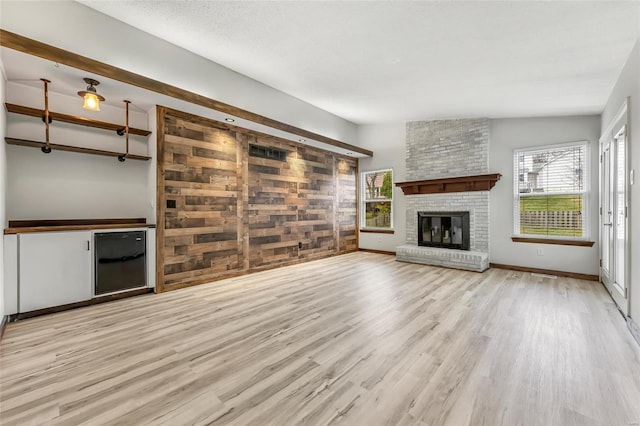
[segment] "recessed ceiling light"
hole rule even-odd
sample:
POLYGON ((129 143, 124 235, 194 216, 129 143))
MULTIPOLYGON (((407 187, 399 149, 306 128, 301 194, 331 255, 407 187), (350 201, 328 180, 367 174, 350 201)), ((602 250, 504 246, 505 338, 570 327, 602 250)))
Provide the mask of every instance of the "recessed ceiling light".
POLYGON ((235 121, 234 119, 230 118, 225 118, 225 122, 226 121, 231 123, 235 121))

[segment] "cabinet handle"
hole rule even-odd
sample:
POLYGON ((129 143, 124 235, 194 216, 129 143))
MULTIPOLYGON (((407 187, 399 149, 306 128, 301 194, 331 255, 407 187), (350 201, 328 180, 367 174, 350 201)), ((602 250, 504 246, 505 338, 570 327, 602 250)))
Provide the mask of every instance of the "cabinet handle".
POLYGON ((87 251, 90 251, 90 241, 87 241, 87 251))

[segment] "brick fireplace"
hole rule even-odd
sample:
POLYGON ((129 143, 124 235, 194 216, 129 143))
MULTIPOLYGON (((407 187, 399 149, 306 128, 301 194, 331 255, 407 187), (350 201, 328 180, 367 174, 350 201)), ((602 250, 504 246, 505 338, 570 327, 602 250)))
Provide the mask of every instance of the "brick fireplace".
POLYGON ((396 248, 397 260, 479 271, 483 271, 489 267, 489 191, 500 175, 489 175, 489 119, 474 119, 420 121, 407 123, 406 142, 406 178, 408 182, 397 184, 403 188, 406 198, 406 244, 396 248), (468 249, 464 250, 439 247, 426 247, 419 245, 418 230, 419 212, 453 212, 468 212, 468 249), (486 176, 494 176, 490 185, 484 185, 486 176))

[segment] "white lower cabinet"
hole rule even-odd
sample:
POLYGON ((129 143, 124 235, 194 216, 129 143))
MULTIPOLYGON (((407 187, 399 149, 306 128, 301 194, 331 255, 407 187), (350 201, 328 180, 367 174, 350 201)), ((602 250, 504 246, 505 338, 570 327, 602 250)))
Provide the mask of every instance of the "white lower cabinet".
POLYGON ((91 231, 75 231, 71 232, 27 233, 19 235, 19 312, 25 312, 92 299, 91 275, 92 271, 91 243, 92 235, 91 231))

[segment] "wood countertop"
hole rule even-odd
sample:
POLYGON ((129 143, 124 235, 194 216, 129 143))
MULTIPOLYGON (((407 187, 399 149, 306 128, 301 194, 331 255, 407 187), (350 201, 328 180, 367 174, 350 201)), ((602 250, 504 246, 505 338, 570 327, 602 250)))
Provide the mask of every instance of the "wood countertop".
POLYGON ((144 218, 135 218, 133 219, 67 219, 59 220, 27 220, 9 221, 9 227, 4 229, 4 234, 34 233, 39 232, 52 232, 71 231, 90 230, 113 229, 144 228, 155 228, 156 224, 148 224, 144 218))

